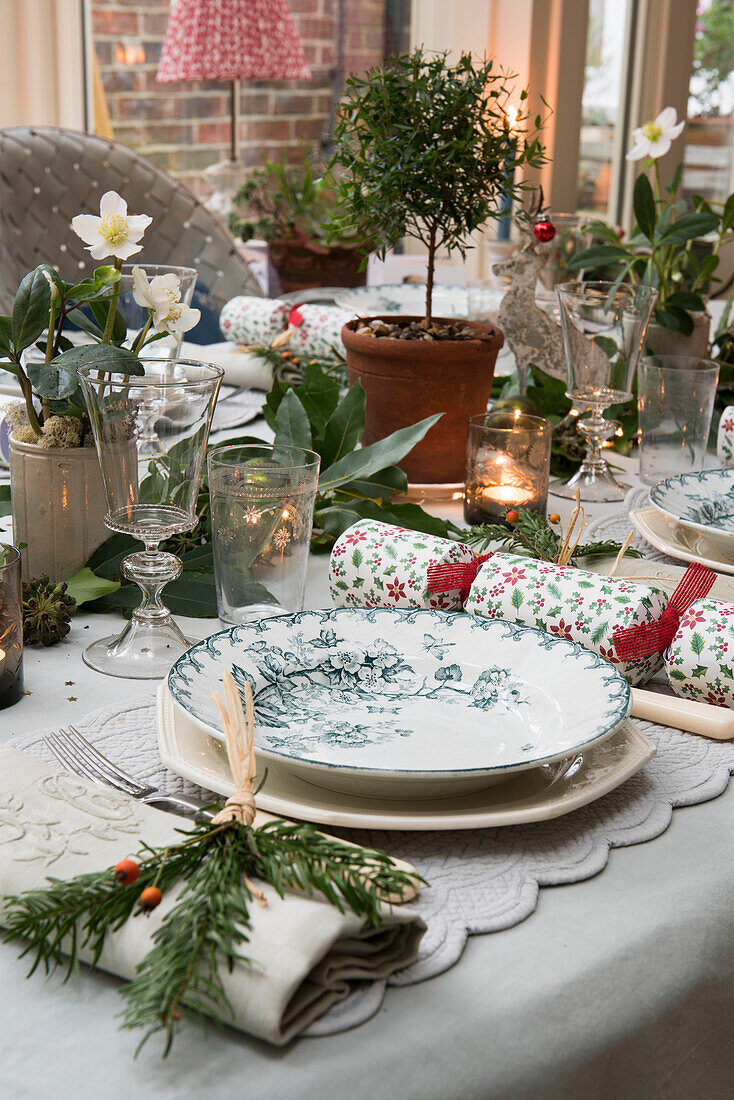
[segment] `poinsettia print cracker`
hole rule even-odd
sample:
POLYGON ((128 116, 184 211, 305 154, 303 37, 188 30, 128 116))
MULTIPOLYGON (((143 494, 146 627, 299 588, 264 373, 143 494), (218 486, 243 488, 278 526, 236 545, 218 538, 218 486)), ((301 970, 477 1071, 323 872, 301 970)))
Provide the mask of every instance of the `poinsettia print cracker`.
POLYGON ((458 592, 443 594, 426 592, 428 566, 455 563, 468 563, 474 561, 474 552, 467 546, 447 539, 423 534, 376 520, 357 522, 342 534, 332 548, 330 566, 330 586, 333 603, 337 606, 427 608, 450 611, 461 611, 462 603, 458 592))
POLYGON ((694 601, 681 617, 677 630, 667 651, 665 662, 667 676, 672 689, 679 696, 720 706, 734 708, 734 606, 714 599, 704 598, 694 601))
POLYGON ((621 661, 616 655, 612 636, 614 629, 659 620, 668 602, 665 592, 657 586, 608 577, 523 556, 495 553, 481 568, 471 587, 465 606, 469 613, 503 619, 543 630, 551 636, 569 639, 603 656, 619 669, 632 685, 644 684, 663 664, 662 655, 655 654, 630 661, 621 661))

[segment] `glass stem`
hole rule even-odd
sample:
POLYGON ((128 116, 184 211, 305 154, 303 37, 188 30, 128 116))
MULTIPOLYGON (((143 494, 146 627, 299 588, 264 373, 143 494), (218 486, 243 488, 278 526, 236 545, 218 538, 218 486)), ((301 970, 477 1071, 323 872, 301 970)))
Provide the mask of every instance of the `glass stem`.
POLYGON ((587 450, 581 468, 584 472, 592 470, 598 472, 607 469, 607 463, 603 451, 603 443, 614 435, 615 423, 603 419, 603 410, 597 407, 590 410, 591 415, 584 419, 580 419, 577 425, 579 432, 584 438, 587 444, 587 450))
POLYGON ((133 611, 133 618, 139 622, 159 622, 170 618, 170 612, 161 599, 161 593, 167 583, 177 578, 182 572, 182 563, 175 555, 159 550, 157 543, 146 545, 146 549, 128 556, 122 562, 121 571, 126 578, 140 586, 143 596, 140 606, 133 611))

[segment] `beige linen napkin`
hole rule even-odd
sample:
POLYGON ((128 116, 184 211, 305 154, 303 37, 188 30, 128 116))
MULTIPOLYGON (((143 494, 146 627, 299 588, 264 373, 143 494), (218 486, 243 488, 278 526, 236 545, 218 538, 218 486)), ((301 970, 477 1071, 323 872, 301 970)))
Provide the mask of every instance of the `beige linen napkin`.
MULTIPOLYGON (((385 907, 382 927, 364 931, 361 919, 350 913, 342 914, 328 904, 290 892, 282 900, 266 885, 267 909, 252 903, 250 942, 241 948, 253 961, 253 967, 237 962, 231 974, 222 968, 222 981, 234 1011, 233 1026, 275 1044, 284 1045, 349 994, 353 983, 381 979, 414 962, 425 926, 420 919, 402 907, 385 907)), ((95 786, 15 750, 0 747, 0 893, 2 897, 42 886, 47 876, 66 878, 109 866, 137 850, 141 838, 154 847, 177 841, 176 830, 186 826, 185 820, 142 805, 112 789, 95 786)), ((130 919, 119 932, 109 936, 99 966, 126 979, 134 976, 135 966, 150 949, 150 937, 176 899, 169 894, 150 916, 130 919)), ((28 980, 43 981, 38 973, 28 980)))

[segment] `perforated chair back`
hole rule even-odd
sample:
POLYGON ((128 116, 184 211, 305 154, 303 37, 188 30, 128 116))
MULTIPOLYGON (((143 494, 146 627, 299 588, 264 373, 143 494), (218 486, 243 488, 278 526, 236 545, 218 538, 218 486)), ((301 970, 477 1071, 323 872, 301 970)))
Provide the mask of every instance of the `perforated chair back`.
POLYGON ((80 240, 70 229, 71 218, 80 212, 98 214, 100 196, 110 189, 122 194, 131 213, 144 213, 154 218, 144 237, 144 248, 131 262, 195 267, 198 272, 197 290, 193 304, 202 310, 202 320, 186 338, 202 344, 222 339, 217 319, 224 303, 237 294, 262 295, 260 287, 225 226, 183 186, 152 162, 124 145, 81 132, 53 127, 15 127, 0 131, 0 312, 8 313, 19 282, 25 273, 42 262, 57 265, 63 279, 76 282, 90 274, 96 265, 80 240))

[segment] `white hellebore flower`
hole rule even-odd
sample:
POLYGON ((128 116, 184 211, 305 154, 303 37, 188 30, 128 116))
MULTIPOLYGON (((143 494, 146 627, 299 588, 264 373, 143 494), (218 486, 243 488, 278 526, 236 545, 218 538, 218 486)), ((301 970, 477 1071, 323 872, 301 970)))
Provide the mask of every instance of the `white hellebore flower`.
POLYGON ((180 279, 174 274, 159 275, 149 281, 144 269, 136 265, 133 269, 133 298, 138 305, 153 311, 153 325, 157 332, 165 331, 177 338, 197 325, 201 315, 200 310, 191 308, 181 301, 180 279))
POLYGON ((100 200, 100 216, 81 214, 74 217, 71 223, 72 228, 87 246, 93 259, 98 260, 111 256, 119 260, 127 260, 142 249, 140 242, 146 228, 152 223, 152 218, 146 215, 128 215, 126 201, 114 191, 107 191, 100 200))
POLYGON ((633 129, 632 139, 635 144, 626 157, 629 162, 649 157, 656 159, 664 155, 669 151, 672 141, 678 137, 684 128, 685 120, 677 124, 677 113, 675 107, 666 107, 660 113, 655 120, 649 121, 641 127, 633 129))

